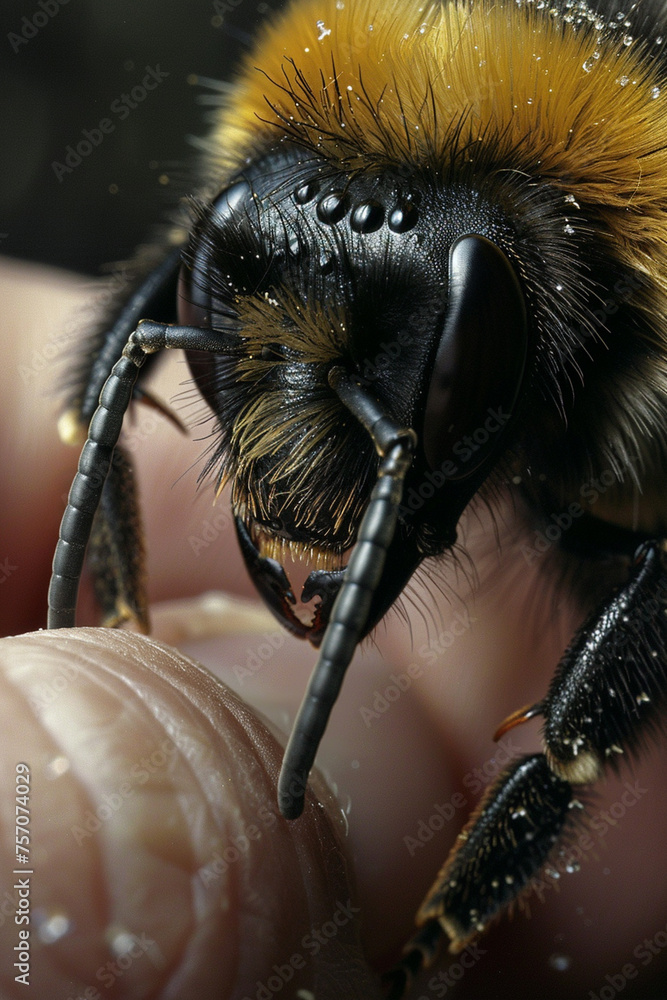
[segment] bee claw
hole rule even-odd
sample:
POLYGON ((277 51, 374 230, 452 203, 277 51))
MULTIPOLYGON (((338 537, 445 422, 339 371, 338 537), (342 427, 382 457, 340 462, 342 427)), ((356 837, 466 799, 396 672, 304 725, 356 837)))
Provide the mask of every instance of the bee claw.
POLYGON ((290 606, 296 604, 296 599, 284 568, 275 560, 260 555, 242 519, 236 515, 235 524, 240 547, 246 567, 258 592, 274 615, 287 630, 301 638, 308 637, 311 628, 297 617, 290 606))
POLYGON ((302 603, 308 603, 315 597, 319 597, 320 601, 315 609, 311 629, 307 637, 314 647, 319 648, 330 617, 332 607, 343 582, 344 570, 325 571, 321 570, 314 570, 308 577, 303 587, 301 597, 302 603))

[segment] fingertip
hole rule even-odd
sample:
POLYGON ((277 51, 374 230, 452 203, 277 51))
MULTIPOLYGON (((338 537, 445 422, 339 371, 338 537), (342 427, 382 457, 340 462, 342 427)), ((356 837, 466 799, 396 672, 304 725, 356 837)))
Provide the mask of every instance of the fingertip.
MULTIPOLYGON (((98 628, 35 633, 0 642, 0 662, 3 697, 3 780, 13 779, 15 763, 24 759, 30 768, 30 839, 32 936, 31 975, 40 995, 68 998, 74 990, 115 988, 119 994, 135 997, 252 997, 270 977, 289 976, 293 989, 319 987, 318 998, 339 995, 324 977, 336 968, 363 966, 347 865, 341 843, 340 812, 329 792, 319 801, 309 792, 303 818, 290 824, 279 815, 274 793, 283 749, 259 718, 205 669, 172 649, 145 637, 98 628)), ((16 931, 9 919, 0 928, 3 955, 10 955, 16 931)), ((2 968, 8 996, 14 996, 12 969, 2 968)), ((5 870, 12 861, 13 843, 4 840, 5 870)), ((10 781, 2 801, 14 802, 10 781)))

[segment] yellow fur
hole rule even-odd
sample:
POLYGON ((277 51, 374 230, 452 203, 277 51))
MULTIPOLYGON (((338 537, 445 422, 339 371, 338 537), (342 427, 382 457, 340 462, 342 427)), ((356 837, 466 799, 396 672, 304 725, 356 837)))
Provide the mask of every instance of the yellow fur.
POLYGON ((316 144, 321 131, 323 154, 352 166, 385 161, 448 165, 451 129, 466 115, 459 147, 468 146, 468 155, 503 160, 511 149, 516 169, 550 179, 589 203, 628 210, 627 218, 618 221, 625 234, 664 237, 667 164, 667 88, 654 99, 652 93, 661 83, 643 57, 640 43, 623 44, 623 28, 612 33, 597 29, 594 15, 577 29, 559 16, 514 3, 436 3, 426 6, 413 0, 305 0, 292 6, 263 36, 245 68, 230 104, 221 114, 215 137, 229 165, 240 166, 249 151, 270 143, 285 130, 280 115, 316 144), (305 83, 316 99, 293 101, 305 83), (358 153, 351 153, 348 144, 351 133, 358 153))

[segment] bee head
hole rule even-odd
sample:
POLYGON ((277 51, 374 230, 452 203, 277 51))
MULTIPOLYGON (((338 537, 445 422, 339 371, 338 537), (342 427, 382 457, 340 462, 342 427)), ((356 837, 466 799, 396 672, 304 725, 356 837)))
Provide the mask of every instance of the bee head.
POLYGON ((395 423, 416 430, 419 446, 406 483, 406 495, 419 501, 403 506, 394 546, 373 619, 381 617, 421 560, 453 545, 460 513, 498 459, 514 412, 526 363, 528 343, 523 295, 505 248, 512 245, 513 233, 500 208, 474 192, 443 185, 423 171, 343 171, 312 151, 284 141, 248 167, 197 217, 181 278, 180 320, 236 333, 238 349, 234 354, 188 356, 195 379, 216 417, 219 443, 206 468, 216 472, 219 487, 229 480, 242 549, 253 577, 284 623, 317 642, 326 623, 321 614, 304 626, 285 605, 295 600, 280 565, 287 558, 303 560, 315 566, 304 592, 327 603, 322 581, 336 589, 346 554, 352 547, 379 468, 375 441, 330 385, 331 370, 344 368, 395 423))

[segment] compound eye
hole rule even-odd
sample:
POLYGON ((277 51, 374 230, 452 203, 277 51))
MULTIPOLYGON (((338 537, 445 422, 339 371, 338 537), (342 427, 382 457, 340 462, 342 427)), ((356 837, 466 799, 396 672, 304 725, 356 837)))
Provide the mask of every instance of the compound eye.
POLYGON ((469 479, 499 455, 500 439, 516 408, 527 359, 528 339, 525 301, 518 279, 508 258, 500 248, 482 235, 472 234, 460 238, 453 244, 450 254, 449 283, 449 302, 426 401, 423 441, 427 461, 433 470, 447 466, 447 476, 456 482, 469 479))
POLYGON ((239 230, 240 226, 248 217, 248 209, 251 203, 252 191, 247 181, 241 179, 222 192, 210 206, 203 223, 196 230, 190 248, 190 263, 182 266, 179 280, 178 311, 179 322, 185 325, 204 327, 215 327, 217 317, 233 315, 229 306, 216 292, 213 276, 220 268, 216 256, 239 230))

